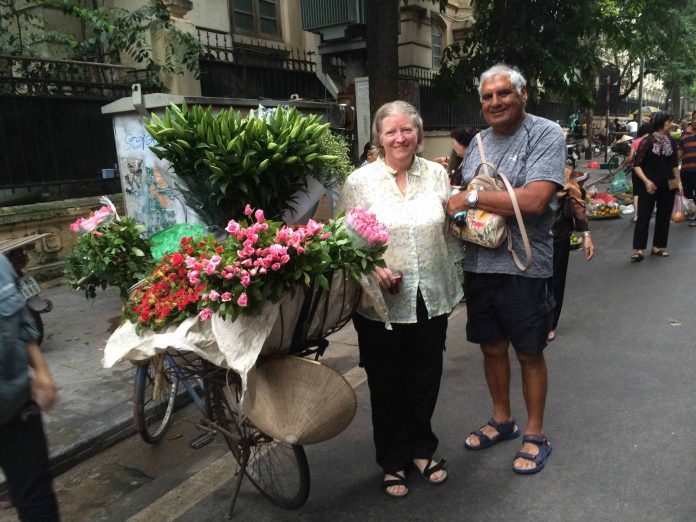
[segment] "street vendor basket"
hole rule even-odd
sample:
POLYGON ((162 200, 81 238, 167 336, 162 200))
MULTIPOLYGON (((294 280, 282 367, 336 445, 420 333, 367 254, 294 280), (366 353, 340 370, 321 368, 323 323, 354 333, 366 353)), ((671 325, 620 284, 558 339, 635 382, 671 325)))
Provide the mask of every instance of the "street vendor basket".
POLYGON ((292 296, 288 296, 280 305, 278 316, 270 333, 264 344, 260 354, 261 359, 287 354, 296 354, 304 350, 308 343, 321 339, 340 329, 349 322, 358 305, 361 294, 361 286, 343 270, 336 270, 325 274, 329 284, 329 289, 322 288, 314 278, 308 287, 300 289, 292 296))

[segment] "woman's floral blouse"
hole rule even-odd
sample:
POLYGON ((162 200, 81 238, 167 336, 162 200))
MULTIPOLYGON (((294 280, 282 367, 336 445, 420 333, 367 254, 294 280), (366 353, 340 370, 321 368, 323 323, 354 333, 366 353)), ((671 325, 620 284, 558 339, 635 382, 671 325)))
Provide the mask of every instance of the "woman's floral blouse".
MULTIPOLYGON (((462 257, 461 247, 456 239, 447 232, 446 207, 450 192, 449 180, 445 169, 440 165, 416 156, 407 175, 407 191, 403 196, 396 183, 394 170, 389 167, 380 159, 353 172, 346 181, 338 207, 338 211, 346 211, 359 206, 375 213, 378 219, 386 225, 389 231, 389 245, 384 257, 388 268, 393 272, 401 272, 403 276, 399 293, 391 294, 386 289, 382 292, 389 311, 389 320, 394 323, 416 323, 416 290, 420 289, 430 317, 449 313, 462 297, 462 286, 454 264, 462 257)), ((373 309, 360 306, 359 313, 372 320, 380 320, 373 309)))

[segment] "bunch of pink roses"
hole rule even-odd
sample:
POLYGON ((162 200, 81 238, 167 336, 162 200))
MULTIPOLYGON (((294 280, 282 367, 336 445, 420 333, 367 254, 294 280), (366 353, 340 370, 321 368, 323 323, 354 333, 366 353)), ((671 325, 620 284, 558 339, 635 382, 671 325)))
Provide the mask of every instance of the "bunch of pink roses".
MULTIPOLYGON (((74 232, 79 233, 89 233, 94 231, 101 224, 106 221, 110 221, 118 217, 113 208, 105 205, 99 209, 92 212, 89 217, 85 218, 80 217, 75 222, 70 225, 70 229, 74 232)), ((99 231, 94 233, 100 235, 99 231)))
POLYGON ((372 251, 377 251, 383 248, 388 243, 389 239, 388 231, 385 225, 378 221, 375 214, 362 208, 353 208, 346 214, 344 223, 349 234, 352 237, 355 244, 360 244, 372 251))
POLYGON ((230 219, 225 230, 230 235, 219 243, 212 238, 195 243, 189 238, 182 238, 179 252, 173 254, 169 262, 176 271, 157 268, 135 295, 130 305, 131 317, 141 326, 157 329, 182 319, 181 312, 194 302, 200 320, 208 320, 215 313, 233 320, 240 314, 255 315, 266 302, 277 302, 286 291, 293 291, 305 274, 315 275, 318 244, 330 238, 331 232, 324 232, 324 226, 311 220, 306 226, 297 228, 266 220, 261 209, 255 211, 247 204, 244 214, 248 216, 246 225, 230 219), (181 292, 181 284, 201 291, 192 302, 189 292, 181 292), (158 303, 162 303, 154 314, 141 314, 158 303))

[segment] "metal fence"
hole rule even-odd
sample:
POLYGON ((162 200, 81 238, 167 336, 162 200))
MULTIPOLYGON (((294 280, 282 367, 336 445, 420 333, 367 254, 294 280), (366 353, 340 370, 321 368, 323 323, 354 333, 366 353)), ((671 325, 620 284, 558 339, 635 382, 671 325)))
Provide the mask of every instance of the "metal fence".
POLYGON ((31 57, 0 55, 0 95, 6 96, 73 97, 84 99, 103 99, 111 100, 130 95, 132 84, 145 79, 144 72, 125 66, 67 60, 43 59, 31 57))
POLYGON ((37 197, 53 199, 83 195, 85 189, 96 193, 118 189, 118 181, 102 181, 101 168, 112 168, 117 161, 111 119, 101 115, 101 107, 113 100, 130 95, 132 83, 143 78, 142 73, 128 67, 61 60, 42 59, 1 55, 0 60, 0 189, 14 191, 20 189, 30 190, 37 197))
MULTIPOLYGON (((294 49, 279 44, 274 45, 264 41, 242 41, 228 33, 198 27, 198 39, 206 48, 206 53, 201 62, 201 87, 203 96, 213 96, 288 99, 292 93, 306 99, 331 99, 330 95, 316 75, 317 69, 312 52, 294 49)), ((340 74, 343 66, 337 59, 328 65, 338 70, 340 74)))

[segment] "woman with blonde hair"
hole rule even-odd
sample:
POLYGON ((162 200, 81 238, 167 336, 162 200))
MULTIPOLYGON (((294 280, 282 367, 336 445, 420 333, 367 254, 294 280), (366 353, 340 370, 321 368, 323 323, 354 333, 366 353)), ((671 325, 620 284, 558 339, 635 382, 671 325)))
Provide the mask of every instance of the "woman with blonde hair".
POLYGON ((567 166, 564 171, 565 179, 563 189, 557 193, 557 210, 552 229, 554 239, 553 248, 553 289, 555 301, 554 318, 552 329, 548 334, 548 341, 553 341, 556 336, 556 330, 562 307, 564 295, 570 249, 570 238, 573 231, 582 232, 585 255, 587 261, 591 260, 595 251, 590 232, 585 208, 583 191, 576 180, 582 173, 567 166))
POLYGON ((439 443, 430 423, 438 397, 442 371, 448 315, 462 297, 462 288, 455 270, 457 242, 447 234, 446 210, 450 192, 448 175, 441 165, 416 156, 422 150, 423 126, 421 117, 413 106, 401 100, 382 105, 374 115, 372 143, 379 148, 379 159, 353 172, 344 185, 339 211, 360 207, 376 214, 377 219, 386 225, 389 235, 389 244, 384 256, 386 267, 376 267, 374 275, 382 290, 392 328, 388 331, 384 322, 372 308, 360 305, 353 319, 358 336, 361 366, 366 369, 372 409, 373 434, 377 463, 385 473, 381 488, 391 497, 403 497, 409 492, 405 473, 413 467, 430 485, 442 484, 447 478, 444 458, 434 458, 439 443))

